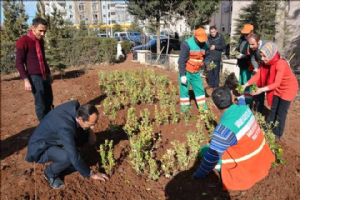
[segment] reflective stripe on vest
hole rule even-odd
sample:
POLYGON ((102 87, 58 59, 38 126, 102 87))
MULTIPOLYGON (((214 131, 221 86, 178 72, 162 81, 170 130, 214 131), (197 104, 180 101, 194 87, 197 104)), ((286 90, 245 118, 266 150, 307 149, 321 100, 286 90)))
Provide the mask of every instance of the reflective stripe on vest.
MULTIPOLYGON (((251 158, 257 154, 260 153, 266 143, 266 141, 264 137, 263 140, 261 144, 257 149, 250 153, 239 158, 235 159, 230 159, 222 160, 222 164, 236 163, 247 160, 251 158)), ((215 166, 215 170, 216 169, 220 170, 221 166, 222 165, 218 164, 215 166)))
POLYGON ((204 48, 200 48, 195 41, 193 37, 190 38, 186 40, 190 50, 189 53, 189 58, 186 64, 186 70, 191 73, 194 73, 198 72, 203 65, 203 61, 205 53, 206 50, 204 48))

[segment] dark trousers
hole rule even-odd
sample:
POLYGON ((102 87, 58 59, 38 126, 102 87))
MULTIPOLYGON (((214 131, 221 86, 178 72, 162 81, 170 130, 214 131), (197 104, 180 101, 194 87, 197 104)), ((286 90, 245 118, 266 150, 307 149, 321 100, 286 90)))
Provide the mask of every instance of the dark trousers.
POLYGON ((262 93, 258 95, 254 96, 255 106, 256 111, 264 115, 265 111, 264 112, 265 107, 264 104, 265 96, 265 92, 262 93))
POLYGON ((278 126, 273 129, 274 134, 278 137, 280 138, 283 134, 285 123, 289 107, 291 102, 289 101, 284 100, 279 97, 274 95, 273 98, 271 109, 270 113, 268 117, 267 122, 271 123, 269 122, 276 123, 274 122, 278 121, 278 126))
POLYGON ((213 69, 209 71, 208 70, 207 79, 208 85, 213 88, 215 88, 219 86, 220 73, 220 69, 221 61, 213 61, 216 65, 217 66, 213 69))
POLYGON ((35 110, 38 120, 41 121, 46 114, 51 110, 53 102, 53 96, 50 77, 48 75, 46 80, 43 80, 42 76, 40 75, 31 75, 29 78, 31 83, 33 96, 34 96, 35 104, 35 110))
POLYGON ((50 178, 55 178, 59 176, 61 172, 62 172, 67 169, 71 168, 71 166, 72 166, 66 151, 60 147, 58 146, 51 146, 44 152, 38 162, 39 163, 46 163, 51 161, 52 162, 45 170, 45 174, 50 178))

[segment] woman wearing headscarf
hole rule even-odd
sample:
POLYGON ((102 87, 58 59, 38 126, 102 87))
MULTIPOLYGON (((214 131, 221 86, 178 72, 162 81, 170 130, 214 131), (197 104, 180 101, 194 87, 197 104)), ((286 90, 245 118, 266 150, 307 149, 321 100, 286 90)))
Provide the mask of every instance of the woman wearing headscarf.
POLYGON ((243 87, 245 88, 253 84, 257 83, 258 89, 251 95, 257 95, 263 92, 266 92, 266 96, 267 102, 270 107, 271 104, 271 111, 266 121, 274 123, 278 121, 278 126, 273 129, 274 134, 279 138, 282 136, 284 128, 288 110, 291 102, 297 94, 298 88, 298 82, 296 77, 292 71, 289 64, 285 59, 281 58, 276 45, 272 42, 265 42, 260 49, 260 52, 262 63, 259 70, 257 72, 243 87))

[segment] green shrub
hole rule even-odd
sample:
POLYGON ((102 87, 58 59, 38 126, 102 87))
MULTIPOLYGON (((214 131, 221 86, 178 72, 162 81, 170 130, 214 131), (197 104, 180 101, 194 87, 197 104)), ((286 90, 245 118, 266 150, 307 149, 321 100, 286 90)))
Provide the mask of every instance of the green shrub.
POLYGON ((127 41, 123 41, 120 43, 124 52, 124 53, 128 54, 131 50, 131 49, 133 46, 133 44, 131 42, 127 41))
POLYGON ((105 173, 111 176, 112 175, 112 171, 115 165, 115 160, 113 154, 113 140, 105 140, 104 144, 100 144, 99 148, 99 152, 102 166, 105 171, 105 173))
POLYGON ((267 123, 263 115, 259 113, 257 113, 256 112, 255 117, 263 131, 265 136, 265 138, 271 150, 275 155, 275 161, 273 164, 273 166, 277 166, 280 164, 285 164, 285 160, 283 158, 283 150, 280 144, 276 141, 276 137, 272 131, 274 127, 278 126, 278 122, 274 123, 276 124, 271 123, 267 123))
POLYGON ((84 37, 79 37, 75 38, 70 38, 57 40, 59 41, 59 47, 63 53, 64 64, 68 66, 75 66, 92 64, 105 62, 109 63, 113 63, 115 61, 116 47, 117 43, 114 39, 110 38, 85 37, 84 37))
POLYGON ((15 42, 5 41, 1 41, 0 67, 1 73, 9 73, 15 71, 16 71, 15 62, 15 42))

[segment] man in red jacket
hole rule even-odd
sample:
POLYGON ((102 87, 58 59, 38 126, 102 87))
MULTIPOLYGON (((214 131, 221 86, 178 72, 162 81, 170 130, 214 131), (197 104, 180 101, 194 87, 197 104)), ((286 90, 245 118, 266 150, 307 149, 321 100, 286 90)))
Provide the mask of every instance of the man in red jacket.
POLYGON ((32 91, 35 101, 35 109, 37 117, 39 121, 51 110, 53 102, 53 95, 52 91, 51 82, 50 70, 46 61, 45 57, 44 44, 44 39, 47 28, 47 22, 43 19, 39 17, 33 19, 32 25, 30 29, 27 34, 19 38, 16 43, 16 68, 20 74, 20 78, 24 80, 25 91, 32 91))

